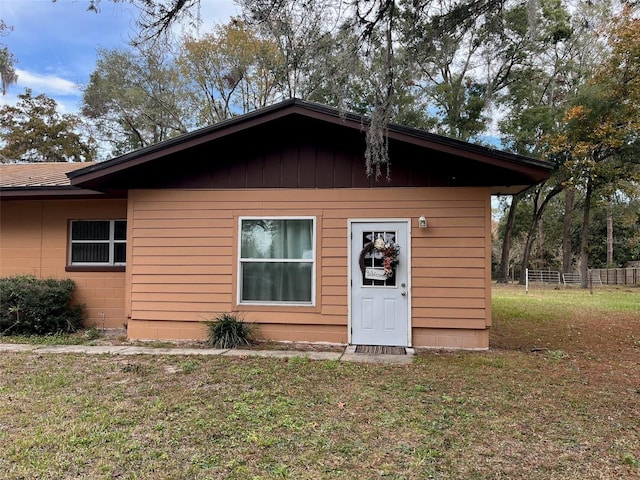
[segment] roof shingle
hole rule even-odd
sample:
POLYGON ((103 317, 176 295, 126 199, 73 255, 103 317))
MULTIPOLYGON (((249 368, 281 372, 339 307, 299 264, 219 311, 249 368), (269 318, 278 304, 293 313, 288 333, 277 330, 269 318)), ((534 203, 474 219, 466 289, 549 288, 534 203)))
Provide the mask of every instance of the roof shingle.
POLYGON ((95 163, 89 162, 68 163, 66 162, 45 162, 43 163, 11 164, 0 164, 0 188, 41 187, 67 187, 71 186, 69 179, 66 175, 66 173, 93 165, 95 163))

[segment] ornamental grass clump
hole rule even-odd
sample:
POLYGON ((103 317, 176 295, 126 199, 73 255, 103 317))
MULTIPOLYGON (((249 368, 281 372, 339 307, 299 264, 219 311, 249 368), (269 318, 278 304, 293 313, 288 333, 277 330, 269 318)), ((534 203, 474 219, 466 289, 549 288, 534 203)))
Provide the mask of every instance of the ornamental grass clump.
POLYGON ((255 331, 255 324, 246 322, 240 317, 233 314, 224 313, 217 316, 214 320, 205 322, 208 329, 208 345, 215 348, 221 348, 225 349, 251 345, 255 331))

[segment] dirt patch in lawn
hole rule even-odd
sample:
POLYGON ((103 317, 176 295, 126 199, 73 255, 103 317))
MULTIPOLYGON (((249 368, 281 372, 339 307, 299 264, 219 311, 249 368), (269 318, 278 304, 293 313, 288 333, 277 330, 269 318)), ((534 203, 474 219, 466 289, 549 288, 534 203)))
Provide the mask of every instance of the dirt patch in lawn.
MULTIPOLYGON (((628 432, 637 444, 640 440, 640 314, 640 288, 623 288, 597 291, 593 296, 587 291, 534 291, 523 298, 522 292, 498 288, 494 294, 494 321, 490 334, 492 347, 496 353, 514 351, 520 352, 543 359, 546 365, 544 375, 562 384, 571 378, 578 380, 570 395, 577 406, 588 402, 590 414, 604 422, 625 424, 628 432)), ((612 445, 624 440, 609 437, 612 445)), ((632 455, 635 459, 639 454, 637 445, 632 455)))

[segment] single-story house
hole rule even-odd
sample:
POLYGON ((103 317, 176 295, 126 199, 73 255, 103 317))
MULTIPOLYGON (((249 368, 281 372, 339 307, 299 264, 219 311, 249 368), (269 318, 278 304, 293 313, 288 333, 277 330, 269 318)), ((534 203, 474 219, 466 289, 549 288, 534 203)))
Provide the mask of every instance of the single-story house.
POLYGON ((289 100, 113 159, 94 164, 6 164, 0 166, 0 276, 20 274, 75 279, 78 300, 88 305, 88 324, 108 328, 126 328, 131 339, 203 339, 207 333, 203 323, 221 313, 237 312, 248 321, 258 322, 261 336, 276 340, 446 348, 487 349, 491 314, 491 195, 516 193, 547 178, 552 168, 548 163, 396 125, 387 126, 392 180, 368 178, 364 166, 366 119, 300 100, 289 100))

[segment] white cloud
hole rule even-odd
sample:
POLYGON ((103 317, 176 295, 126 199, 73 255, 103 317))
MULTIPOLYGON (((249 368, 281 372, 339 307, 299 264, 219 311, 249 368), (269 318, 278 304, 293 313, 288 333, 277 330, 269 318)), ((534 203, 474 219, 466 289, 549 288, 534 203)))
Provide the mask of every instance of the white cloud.
POLYGON ((16 105, 19 100, 18 95, 22 94, 27 88, 31 89, 34 96, 45 94, 46 96, 55 100, 57 104, 57 109, 59 113, 77 113, 81 97, 81 92, 77 84, 56 75, 39 74, 19 69, 15 69, 18 76, 18 82, 14 85, 10 85, 6 96, 0 95, 0 106, 7 105, 16 105))
POLYGON ((79 89, 77 84, 55 75, 39 74, 19 69, 15 69, 18 76, 17 87, 22 89, 27 88, 32 89, 35 94, 46 92, 48 96, 63 95, 67 95, 76 96, 80 94, 79 89))
MULTIPOLYGON (((77 113, 82 95, 80 87, 88 82, 91 73, 96 67, 96 48, 115 48, 124 47, 128 41, 135 36, 135 20, 137 13, 129 3, 103 0, 100 13, 86 12, 87 0, 24 0, 0 0, 0 18, 15 29, 8 35, 0 38, 0 43, 5 44, 16 59, 16 72, 19 76, 17 84, 10 86, 6 96, 0 95, 0 106, 16 104, 18 94, 23 93, 25 88, 30 88, 34 95, 44 94, 56 100, 60 112, 77 113)), ((213 23, 226 23, 231 15, 239 12, 234 0, 204 0, 194 14, 203 20, 202 31, 207 31, 213 23)))

